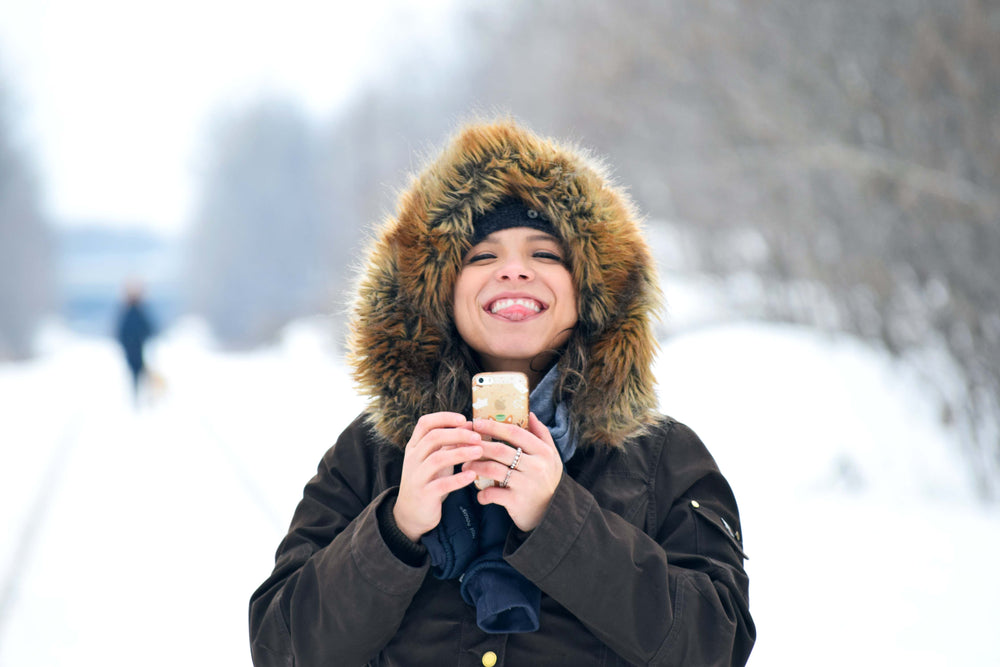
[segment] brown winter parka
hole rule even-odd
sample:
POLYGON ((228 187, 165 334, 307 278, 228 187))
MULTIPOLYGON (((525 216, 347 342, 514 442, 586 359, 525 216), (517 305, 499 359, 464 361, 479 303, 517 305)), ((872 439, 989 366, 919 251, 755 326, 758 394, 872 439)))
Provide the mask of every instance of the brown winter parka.
POLYGON ((376 508, 396 492, 403 458, 399 449, 379 444, 363 418, 355 422, 326 454, 295 513, 289 533, 279 548, 274 573, 253 596, 250 611, 253 658, 257 667, 337 665, 478 667, 496 660, 495 665, 554 666, 671 665, 693 667, 744 665, 756 636, 748 608, 748 580, 745 574, 736 505, 729 487, 699 438, 686 426, 666 418, 624 449, 592 448, 580 451, 569 461, 543 522, 528 535, 514 530, 507 539, 504 558, 544 592, 538 632, 495 636, 478 629, 475 610, 461 599, 458 580, 439 580, 429 574, 429 561, 413 568, 394 556, 377 526, 376 508))
POLYGON ((738 510, 732 492, 706 448, 689 428, 658 413, 652 362, 656 346, 652 325, 661 300, 655 266, 632 204, 587 152, 537 136, 510 121, 469 125, 415 177, 374 240, 358 288, 350 325, 350 361, 358 387, 370 399, 368 408, 326 453, 293 517, 289 532, 279 547, 273 572, 252 596, 250 607, 251 649, 256 667, 552 665, 668 665, 692 667, 744 665, 754 642, 738 510), (476 610, 462 601, 458 581, 435 579, 425 555, 400 554, 390 523, 406 444, 421 415, 442 411, 471 414, 471 362, 451 318, 454 283, 471 242, 474 218, 512 195, 549 220, 563 244, 578 297, 578 322, 558 361, 559 389, 555 400, 566 402, 577 444, 541 522, 530 534, 510 529, 503 558, 542 591, 539 630, 506 635, 486 634, 476 624, 476 610))

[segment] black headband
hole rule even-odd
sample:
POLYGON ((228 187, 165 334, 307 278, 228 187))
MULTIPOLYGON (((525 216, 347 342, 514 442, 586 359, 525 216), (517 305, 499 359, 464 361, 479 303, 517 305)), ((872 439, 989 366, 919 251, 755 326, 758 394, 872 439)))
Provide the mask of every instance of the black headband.
POLYGON ((473 220, 474 230, 471 243, 475 245, 494 232, 509 228, 520 227, 532 228, 546 233, 558 238, 559 236, 551 222, 539 212, 529 208, 519 199, 512 197, 507 197, 498 202, 495 206, 473 220))

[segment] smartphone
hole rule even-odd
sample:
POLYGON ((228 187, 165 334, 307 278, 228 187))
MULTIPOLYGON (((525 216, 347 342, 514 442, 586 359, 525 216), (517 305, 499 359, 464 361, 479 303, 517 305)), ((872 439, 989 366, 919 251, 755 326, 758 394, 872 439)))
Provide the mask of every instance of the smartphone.
MULTIPOLYGON (((472 419, 490 419, 499 422, 513 424, 523 428, 527 428, 529 411, 528 397, 529 393, 527 376, 520 372, 483 372, 475 375, 472 380, 472 419)), ((476 488, 483 489, 495 484, 495 480, 479 477, 475 481, 476 488)))

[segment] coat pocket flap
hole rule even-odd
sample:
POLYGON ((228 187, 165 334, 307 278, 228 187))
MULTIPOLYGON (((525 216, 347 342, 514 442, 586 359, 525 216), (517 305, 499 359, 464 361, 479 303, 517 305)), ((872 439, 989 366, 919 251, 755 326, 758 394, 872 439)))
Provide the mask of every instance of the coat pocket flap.
POLYGON ((715 511, 696 500, 692 499, 689 504, 696 514, 701 517, 725 536, 744 560, 749 560, 742 546, 742 538, 738 530, 734 530, 733 528, 725 518, 715 511))

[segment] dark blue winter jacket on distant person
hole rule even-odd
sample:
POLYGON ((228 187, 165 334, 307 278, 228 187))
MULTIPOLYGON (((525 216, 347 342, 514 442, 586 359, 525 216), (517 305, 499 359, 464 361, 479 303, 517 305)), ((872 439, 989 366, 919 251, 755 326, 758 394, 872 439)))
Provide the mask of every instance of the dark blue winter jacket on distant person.
POLYGON ((143 349, 146 342, 154 333, 152 324, 141 302, 137 301, 129 301, 123 310, 119 320, 117 338, 123 349, 127 363, 134 374, 139 374, 144 368, 144 360, 143 349))

